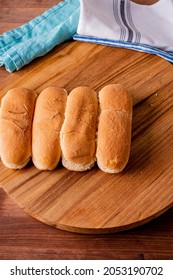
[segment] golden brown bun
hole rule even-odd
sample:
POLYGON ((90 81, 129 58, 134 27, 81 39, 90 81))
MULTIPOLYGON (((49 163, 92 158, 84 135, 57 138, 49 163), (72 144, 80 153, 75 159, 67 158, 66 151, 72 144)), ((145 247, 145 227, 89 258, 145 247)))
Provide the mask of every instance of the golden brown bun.
POLYGON ((31 143, 32 123, 34 108, 37 95, 34 91, 24 88, 19 87, 9 90, 6 95, 2 99, 1 103, 0 120, 0 151, 1 159, 5 166, 9 168, 16 169, 21 169, 27 164, 30 159, 31 155, 31 143))
POLYGON ((117 84, 113 84, 104 87, 99 93, 100 108, 100 112, 98 128, 97 149, 96 156, 98 165, 102 171, 109 173, 117 173, 123 170, 128 161, 130 152, 131 138, 132 114, 132 99, 130 95, 127 91, 122 85, 117 84))
POLYGON ((89 169, 94 165, 95 159, 95 155, 96 145, 95 141, 96 133, 97 122, 98 108, 98 101, 96 92, 90 88, 81 86, 74 89, 70 94, 67 99, 67 104, 65 114, 65 118, 60 134, 60 141, 62 152, 62 163, 67 169, 77 171, 83 171, 89 169))
POLYGON ((48 87, 40 93, 37 99, 35 110, 33 123, 32 140, 32 159, 34 164, 38 169, 45 170, 51 170, 55 168, 58 164, 61 156, 60 141, 60 130, 64 119, 64 115, 67 97, 67 93, 65 89, 60 88, 56 87, 48 87))
POLYGON ((120 84, 111 84, 102 88, 102 89, 99 93, 99 97, 100 109, 103 110, 108 109, 110 110, 126 112, 126 113, 131 115, 132 113, 132 100, 130 95, 124 87, 120 84))

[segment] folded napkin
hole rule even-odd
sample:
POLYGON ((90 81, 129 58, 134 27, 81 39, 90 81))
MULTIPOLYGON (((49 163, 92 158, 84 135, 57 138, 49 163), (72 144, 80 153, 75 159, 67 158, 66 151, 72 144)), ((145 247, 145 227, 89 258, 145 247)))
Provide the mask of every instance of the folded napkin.
POLYGON ((126 48, 149 53, 157 55, 173 63, 173 0, 161 0, 152 5, 140 5, 128 0, 80 0, 80 15, 77 33, 73 37, 75 40, 91 42, 92 43, 103 44, 116 47, 126 48))
POLYGON ((0 66, 4 65, 9 72, 13 72, 14 70, 18 70, 22 67, 30 62, 37 57, 42 56, 48 52, 52 49, 57 45, 66 41, 70 40, 76 32, 79 18, 79 0, 65 0, 34 19, 16 29, 11 30, 5 33, 0 36, 0 66))

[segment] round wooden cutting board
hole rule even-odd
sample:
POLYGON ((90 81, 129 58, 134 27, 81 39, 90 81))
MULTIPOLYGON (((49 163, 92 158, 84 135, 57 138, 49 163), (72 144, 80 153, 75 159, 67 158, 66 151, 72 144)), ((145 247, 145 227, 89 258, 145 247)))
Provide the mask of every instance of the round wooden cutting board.
POLYGON ((31 162, 23 170, 8 170, 0 161, 0 179, 1 185, 4 189, 22 209, 35 218, 51 226, 70 231, 84 233, 107 233, 125 230, 138 226, 156 217, 173 205, 173 81, 173 66, 159 57, 134 51, 76 42, 70 42, 54 49, 54 50, 44 57, 36 60, 21 70, 10 75, 1 88, 1 98, 12 87, 23 86, 34 89, 38 92, 51 85, 61 86, 70 91, 77 86, 82 85, 90 86, 98 92, 105 85, 111 83, 122 83, 132 95, 134 105, 132 142, 130 158, 125 170, 121 173, 112 175, 105 173, 98 169, 97 164, 91 171, 83 172, 70 172, 60 165, 53 171, 41 171, 35 168, 31 162))

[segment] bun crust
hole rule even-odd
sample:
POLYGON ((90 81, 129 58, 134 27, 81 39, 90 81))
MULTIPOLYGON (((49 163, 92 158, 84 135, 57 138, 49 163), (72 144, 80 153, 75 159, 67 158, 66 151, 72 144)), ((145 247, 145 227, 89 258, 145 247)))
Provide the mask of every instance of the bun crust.
POLYGON ((104 87, 99 93, 100 108, 100 112, 98 128, 97 149, 96 156, 98 165, 101 170, 108 173, 117 173, 122 171, 127 163, 129 158, 131 141, 132 112, 132 99, 130 95, 127 91, 122 85, 117 84, 113 84, 104 87))
POLYGON ((37 95, 35 91, 24 88, 19 87, 8 91, 1 101, 0 120, 0 151, 1 159, 3 163, 6 167, 14 169, 18 169, 22 168, 29 162, 31 155, 31 142, 32 122, 35 104, 37 95))
POLYGON ((33 122, 32 139, 32 159, 34 164, 38 169, 45 170, 51 170, 55 168, 58 164, 60 160, 61 155, 60 142, 60 131, 62 124, 64 120, 64 115, 67 97, 67 93, 66 90, 58 87, 48 87, 40 93, 37 99, 34 116, 33 122))
POLYGON ((96 92, 90 88, 81 86, 74 89, 69 95, 67 99, 67 104, 65 114, 65 119, 61 130, 60 137, 60 141, 63 157, 62 164, 68 169, 75 171, 83 171, 91 168, 94 164, 95 160, 96 142, 95 142, 97 122, 98 108, 98 100, 96 92))
POLYGON ((131 96, 123 86, 119 84, 114 84, 103 87, 99 93, 100 112, 98 114, 98 97, 96 92, 89 87, 81 86, 73 89, 68 97, 65 89, 57 87, 49 87, 42 91, 38 97, 35 91, 20 87, 8 91, 1 101, 0 118, 0 154, 2 162, 6 167, 14 169, 20 169, 26 166, 32 155, 32 161, 37 168, 43 170, 51 170, 56 168, 62 155, 62 162, 63 166, 72 171, 83 171, 91 169, 97 160, 98 167, 103 171, 109 173, 117 173, 122 171, 125 167, 129 159, 131 142, 132 112, 133 105, 131 96))

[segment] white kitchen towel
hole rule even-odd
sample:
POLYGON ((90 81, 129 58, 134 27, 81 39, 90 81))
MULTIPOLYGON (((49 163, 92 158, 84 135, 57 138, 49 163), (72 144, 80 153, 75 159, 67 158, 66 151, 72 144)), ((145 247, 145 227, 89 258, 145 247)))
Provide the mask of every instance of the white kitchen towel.
POLYGON ((99 44, 103 44, 111 46, 127 48, 157 55, 173 63, 173 0, 161 0, 151 5, 143 5, 137 4, 129 0, 80 0, 80 17, 77 32, 74 36, 75 40, 90 42, 99 44))

